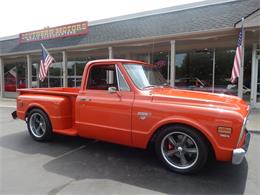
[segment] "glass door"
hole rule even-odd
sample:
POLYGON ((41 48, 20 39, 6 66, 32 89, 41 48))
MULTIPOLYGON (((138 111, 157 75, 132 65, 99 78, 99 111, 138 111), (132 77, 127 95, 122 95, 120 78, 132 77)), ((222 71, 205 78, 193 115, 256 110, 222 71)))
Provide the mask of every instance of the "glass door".
POLYGON ((256 82, 256 107, 260 108, 260 55, 257 59, 257 74, 256 79, 257 77, 256 82))
POLYGON ((26 61, 25 57, 24 59, 15 58, 13 59, 8 59, 4 61, 4 96, 8 98, 13 98, 17 96, 17 89, 26 88, 27 86, 27 80, 26 65, 26 61))

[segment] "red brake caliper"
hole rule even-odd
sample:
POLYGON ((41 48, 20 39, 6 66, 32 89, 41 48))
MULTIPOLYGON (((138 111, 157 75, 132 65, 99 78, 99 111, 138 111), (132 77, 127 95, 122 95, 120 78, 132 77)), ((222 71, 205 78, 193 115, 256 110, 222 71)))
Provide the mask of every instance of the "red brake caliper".
POLYGON ((168 143, 168 150, 172 150, 174 146, 172 144, 168 143))

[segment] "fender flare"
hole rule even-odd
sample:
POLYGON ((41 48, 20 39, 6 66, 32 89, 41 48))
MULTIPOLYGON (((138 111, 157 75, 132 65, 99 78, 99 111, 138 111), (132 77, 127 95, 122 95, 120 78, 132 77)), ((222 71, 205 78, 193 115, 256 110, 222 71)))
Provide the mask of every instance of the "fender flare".
POLYGON ((29 112, 29 110, 33 109, 34 107, 37 108, 41 109, 46 113, 50 120, 51 120, 46 108, 40 104, 36 103, 32 103, 28 105, 26 110, 25 111, 25 115, 26 117, 29 112))
POLYGON ((218 150, 216 149, 221 147, 219 146, 211 132, 207 128, 200 124, 196 121, 182 117, 178 116, 176 117, 169 117, 164 119, 160 121, 154 125, 149 133, 149 138, 147 144, 147 146, 149 142, 152 138, 155 133, 162 127, 166 125, 173 124, 179 124, 186 125, 192 127, 196 129, 202 134, 203 134, 212 146, 214 150, 218 150))

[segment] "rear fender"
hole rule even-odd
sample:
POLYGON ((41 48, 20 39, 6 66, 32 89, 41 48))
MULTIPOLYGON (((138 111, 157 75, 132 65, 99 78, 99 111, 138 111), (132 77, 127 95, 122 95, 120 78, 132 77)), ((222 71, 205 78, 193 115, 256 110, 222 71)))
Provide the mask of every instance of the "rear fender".
POLYGON ((25 120, 29 113, 33 108, 38 108, 44 111, 48 116, 51 122, 54 132, 57 130, 67 129, 72 127, 72 109, 71 102, 69 98, 64 96, 47 96, 41 95, 40 97, 34 96, 30 97, 30 95, 22 95, 18 97, 17 101, 17 105, 22 104, 21 108, 17 107, 17 110, 18 118, 25 120), (22 102, 23 103, 18 103, 18 102, 22 102))

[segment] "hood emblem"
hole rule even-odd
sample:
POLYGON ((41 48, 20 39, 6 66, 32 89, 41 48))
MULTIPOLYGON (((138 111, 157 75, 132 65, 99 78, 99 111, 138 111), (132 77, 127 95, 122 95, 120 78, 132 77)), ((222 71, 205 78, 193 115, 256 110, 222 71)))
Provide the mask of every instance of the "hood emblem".
POLYGON ((137 115, 138 115, 140 120, 144 120, 151 115, 151 113, 145 112, 138 112, 137 115))

